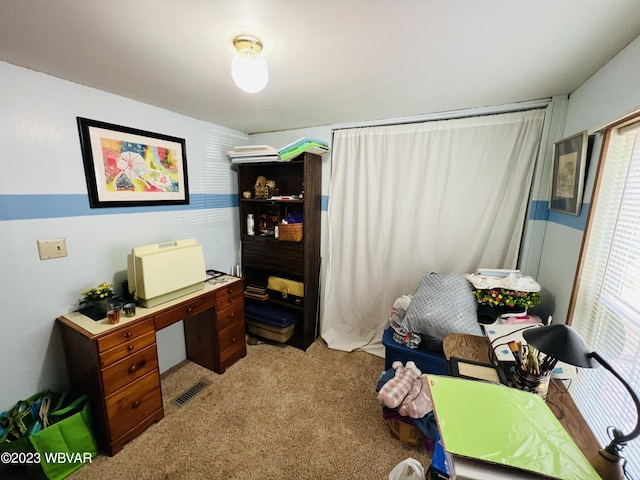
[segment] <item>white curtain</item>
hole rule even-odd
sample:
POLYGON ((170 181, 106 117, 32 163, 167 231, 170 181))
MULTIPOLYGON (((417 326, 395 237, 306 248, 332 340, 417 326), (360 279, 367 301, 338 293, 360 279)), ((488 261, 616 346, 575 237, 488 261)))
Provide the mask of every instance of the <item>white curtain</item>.
POLYGON ((334 133, 328 216, 328 259, 321 322, 321 335, 331 348, 349 351, 359 348, 384 357, 381 339, 392 303, 401 295, 413 293, 421 277, 430 272, 449 273, 473 272, 478 268, 515 268, 527 207, 529 193, 546 110, 539 110, 412 124, 339 130, 334 133))

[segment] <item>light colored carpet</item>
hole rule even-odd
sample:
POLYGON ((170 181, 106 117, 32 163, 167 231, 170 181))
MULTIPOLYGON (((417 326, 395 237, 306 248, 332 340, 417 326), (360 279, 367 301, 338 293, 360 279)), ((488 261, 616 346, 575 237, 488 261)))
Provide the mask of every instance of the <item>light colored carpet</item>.
POLYGON ((407 457, 417 458, 426 469, 431 457, 426 448, 406 446, 393 436, 381 415, 381 409, 376 397, 375 386, 384 367, 384 359, 362 352, 348 353, 329 349, 320 338, 305 352, 295 348, 267 344, 249 345, 247 356, 219 375, 187 360, 163 375, 162 385, 166 417, 148 429, 113 457, 101 455, 68 478, 73 480, 90 479, 231 479, 244 480, 289 479, 350 479, 385 480, 395 465, 407 457), (170 401, 202 378, 210 380, 212 384, 181 408, 170 401))

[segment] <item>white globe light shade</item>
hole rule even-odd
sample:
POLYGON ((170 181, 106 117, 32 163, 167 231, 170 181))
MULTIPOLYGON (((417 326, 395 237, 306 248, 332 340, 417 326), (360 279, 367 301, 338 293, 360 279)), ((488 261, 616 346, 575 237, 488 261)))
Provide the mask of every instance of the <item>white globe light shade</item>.
POLYGON ((267 63, 262 56, 250 49, 243 49, 234 55, 231 64, 231 74, 234 81, 239 88, 248 93, 257 93, 264 89, 268 82, 269 76, 267 63))

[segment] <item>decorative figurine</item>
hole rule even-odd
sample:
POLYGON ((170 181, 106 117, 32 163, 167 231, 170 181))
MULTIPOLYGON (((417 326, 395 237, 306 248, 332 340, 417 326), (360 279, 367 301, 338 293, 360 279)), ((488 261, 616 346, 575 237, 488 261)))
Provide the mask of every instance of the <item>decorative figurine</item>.
POLYGON ((273 180, 267 180, 265 190, 265 196, 266 198, 270 198, 274 195, 278 195, 279 194, 279 190, 276 186, 276 182, 273 180))
POLYGON ((254 186, 255 194, 255 198, 259 199, 263 198, 267 198, 265 190, 266 184, 267 182, 266 177, 262 176, 258 176, 254 186))

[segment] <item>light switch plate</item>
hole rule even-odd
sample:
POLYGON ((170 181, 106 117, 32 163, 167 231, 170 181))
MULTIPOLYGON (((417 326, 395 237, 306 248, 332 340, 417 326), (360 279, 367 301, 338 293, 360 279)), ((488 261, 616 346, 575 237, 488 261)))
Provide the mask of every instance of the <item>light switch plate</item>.
POLYGON ((65 257, 67 256, 67 252, 66 241, 64 238, 57 238, 59 239, 42 240, 38 240, 37 242, 40 259, 44 260, 65 257))

